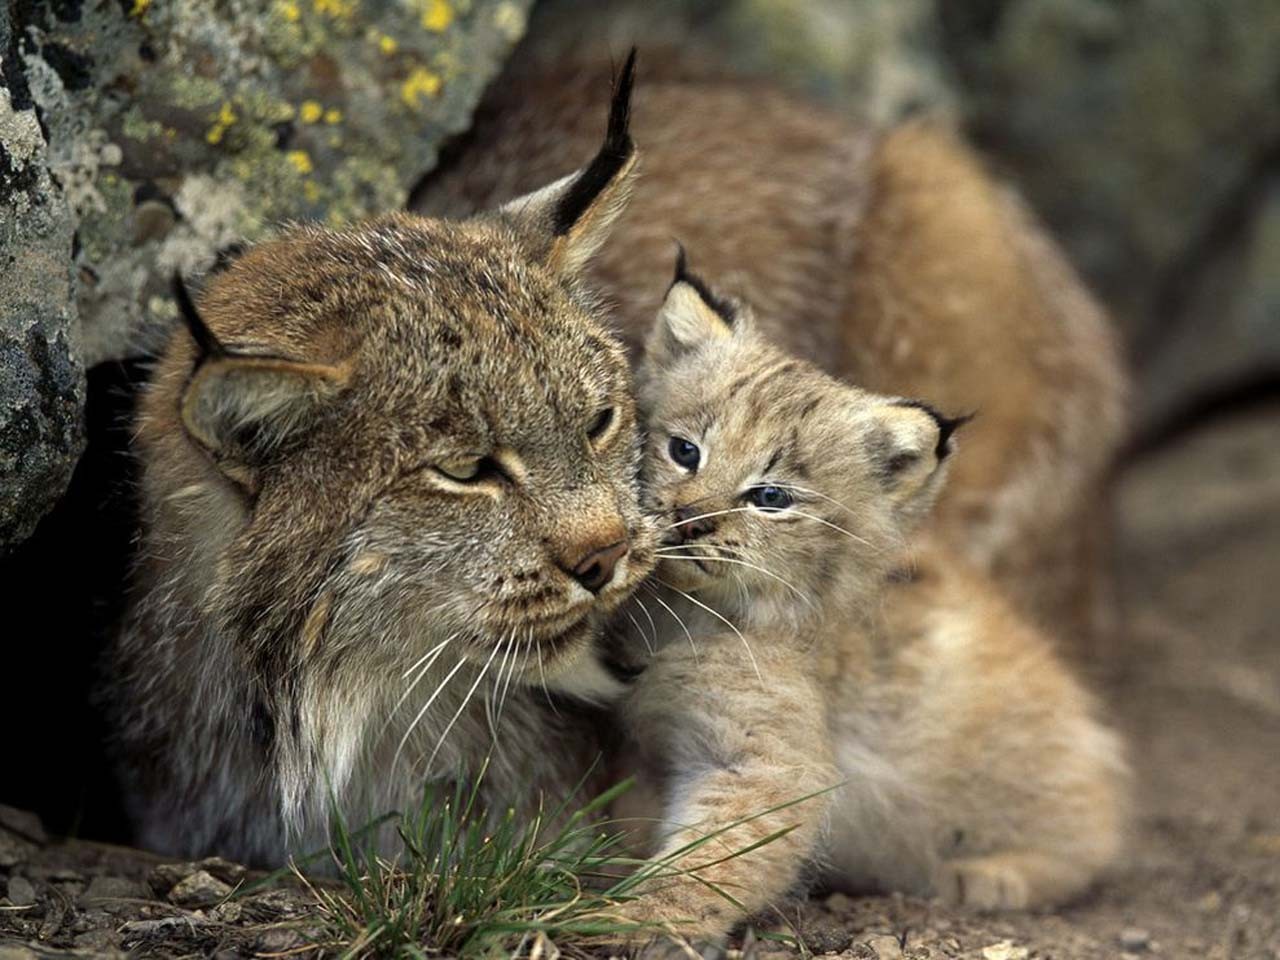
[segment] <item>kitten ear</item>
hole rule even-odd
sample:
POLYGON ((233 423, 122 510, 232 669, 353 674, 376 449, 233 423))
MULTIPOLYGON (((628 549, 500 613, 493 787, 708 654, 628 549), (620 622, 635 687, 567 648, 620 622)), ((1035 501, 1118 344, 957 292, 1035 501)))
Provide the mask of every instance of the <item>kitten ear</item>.
POLYGON ((899 512, 910 519, 921 515, 933 504, 945 478, 945 466, 954 448, 954 432, 972 418, 972 414, 950 419, 922 401, 897 399, 884 402, 875 409, 876 437, 870 448, 880 480, 899 512))
POLYGON ((508 218, 533 243, 539 256, 557 273, 570 274, 580 271, 605 241, 613 224, 624 209, 634 181, 638 155, 629 131, 631 94, 634 82, 636 50, 633 46, 614 85, 605 139, 594 159, 584 168, 539 190, 510 202, 500 209, 499 215, 508 218))
POLYGON ((181 314, 197 347, 197 361, 180 399, 180 415, 184 428, 194 441, 209 452, 222 471, 241 486, 252 486, 252 469, 279 446, 308 427, 326 402, 342 390, 349 378, 350 368, 306 362, 280 357, 239 353, 224 346, 201 318, 180 275, 173 276, 173 291, 181 314))
POLYGON ((716 294, 701 278, 689 271, 685 249, 677 243, 677 256, 674 275, 647 344, 646 357, 650 362, 663 363, 705 343, 728 338, 743 321, 743 309, 736 304, 716 294))

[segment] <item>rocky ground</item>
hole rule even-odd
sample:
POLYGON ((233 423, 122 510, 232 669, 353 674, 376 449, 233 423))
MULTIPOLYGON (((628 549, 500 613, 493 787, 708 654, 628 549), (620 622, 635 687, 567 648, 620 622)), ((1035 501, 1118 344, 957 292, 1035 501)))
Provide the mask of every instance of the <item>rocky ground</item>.
MULTIPOLYGON (((1115 957, 1280 959, 1280 643, 1275 624, 1280 620, 1280 407, 1271 404, 1204 425, 1129 465, 1120 480, 1120 577, 1130 626, 1102 684, 1117 723, 1129 736, 1138 785, 1139 810, 1129 862, 1086 900, 1054 913, 994 917, 960 913, 918 899, 834 896, 797 907, 779 929, 799 933, 813 954, 863 958, 969 957, 990 960, 1115 957)), ((286 886, 222 902, 232 887, 246 879, 241 869, 221 861, 179 866, 116 847, 48 839, 35 819, 9 811, 0 817, 0 960, 25 960, 33 956, 129 953, 139 956, 209 955, 282 957, 306 952, 316 925, 305 890, 286 886)), ((762 940, 751 951, 782 948, 762 940)))

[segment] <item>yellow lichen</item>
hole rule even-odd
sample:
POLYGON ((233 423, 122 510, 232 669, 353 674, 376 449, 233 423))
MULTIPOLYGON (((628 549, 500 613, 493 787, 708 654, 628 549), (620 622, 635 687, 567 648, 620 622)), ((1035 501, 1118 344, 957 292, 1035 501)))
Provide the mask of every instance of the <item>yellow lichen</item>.
POLYGON ((292 0, 285 0, 277 6, 283 18, 290 23, 295 23, 299 21, 302 14, 301 9, 297 3, 292 0))
POLYGON ((286 159, 298 173, 304 176, 311 173, 314 169, 312 161, 306 150, 291 150, 286 155, 286 159))
POLYGON ((509 2, 503 2, 498 5, 493 14, 493 24, 509 41, 514 43, 523 35, 526 25, 526 16, 523 10, 516 4, 509 2))
POLYGON ((424 67, 416 67, 401 86, 401 99, 408 107, 417 109, 423 96, 434 97, 438 95, 442 85, 442 81, 439 75, 424 67))
POLYGON ((398 43, 393 37, 386 35, 382 35, 378 41, 379 48, 382 53, 389 56, 395 53, 398 48, 398 43))
POLYGON ((455 18, 455 12, 448 0, 426 0, 421 17, 422 26, 429 31, 442 32, 450 26, 455 18))
POLYGON ((224 101, 214 119, 214 123, 205 134, 206 141, 213 146, 221 142, 227 129, 237 121, 238 117, 230 102, 224 101))
POLYGON ((323 118, 325 123, 329 125, 334 125, 340 123, 342 119, 342 115, 341 111, 335 108, 330 108, 324 112, 323 118))
POLYGON ((324 109, 322 105, 316 101, 312 100, 308 100, 303 103, 300 108, 299 115, 303 123, 310 124, 318 122, 322 117, 324 113, 324 109))
POLYGON ((303 192, 307 201, 314 203, 320 198, 320 190, 318 185, 312 180, 307 179, 303 184, 303 192))
POLYGON ((312 0, 313 6, 316 12, 337 19, 343 20, 350 19, 354 14, 358 6, 358 0, 312 0))
POLYGON ((150 7, 152 0, 133 0, 130 12, 130 17, 138 18, 142 17, 150 7))

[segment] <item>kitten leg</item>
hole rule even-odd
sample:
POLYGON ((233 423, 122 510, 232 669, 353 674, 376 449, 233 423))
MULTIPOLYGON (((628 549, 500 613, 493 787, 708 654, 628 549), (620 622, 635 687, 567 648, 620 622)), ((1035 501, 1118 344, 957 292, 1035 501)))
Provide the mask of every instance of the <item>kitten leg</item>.
POLYGON ((682 654, 660 657, 646 674, 628 713, 633 736, 666 758, 667 779, 660 845, 650 861, 656 874, 639 886, 637 899, 622 906, 622 917, 698 940, 711 941, 724 937, 737 923, 783 897, 798 881, 818 846, 833 788, 840 779, 831 757, 822 698, 798 662, 761 655, 762 682, 742 662, 740 647, 724 645, 729 654, 718 656, 716 645, 700 640, 700 663, 682 654))

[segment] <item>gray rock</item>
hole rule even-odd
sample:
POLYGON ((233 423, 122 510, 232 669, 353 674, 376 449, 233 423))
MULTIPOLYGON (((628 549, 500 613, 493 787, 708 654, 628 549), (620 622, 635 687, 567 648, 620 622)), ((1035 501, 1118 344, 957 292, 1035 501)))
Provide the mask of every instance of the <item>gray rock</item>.
POLYGON ((361 4, 353 0, 282 0, 269 4, 195 5, 178 0, 140 0, 128 3, 25 5, 23 62, 32 92, 49 125, 50 164, 65 188, 81 241, 76 262, 86 364, 135 352, 165 332, 176 315, 166 289, 173 270, 197 271, 211 264, 219 250, 241 240, 258 238, 283 220, 314 219, 336 224, 403 207, 410 187, 432 164, 442 139, 465 128, 482 90, 524 30, 530 0, 430 0, 401 4, 361 4))
POLYGON ((268 4, 192 4, 178 0, 127 0, 117 3, 23 3, 0 7, 0 392, 0 550, 24 539, 65 488, 83 445, 84 369, 98 362, 142 353, 161 342, 177 316, 167 289, 173 271, 197 272, 213 263, 218 253, 238 241, 257 239, 285 220, 320 220, 333 225, 403 207, 412 184, 433 165, 441 142, 467 126, 474 104, 524 29, 531 0, 440 0, 378 5, 348 0, 281 0, 268 4))
POLYGON ((964 107, 979 140, 1001 160, 1046 218, 1123 324, 1144 389, 1154 394, 1140 418, 1148 422, 1203 390, 1245 378, 1280 357, 1280 323, 1275 322, 1275 266, 1267 279, 1258 272, 1275 257, 1254 246, 1260 225, 1251 212, 1266 201, 1266 178, 1276 167, 1280 114, 1275 107, 1280 74, 1280 5, 1271 0, 1242 0, 1229 4, 1160 0, 1138 3, 1105 3, 1074 0, 1010 0, 1000 3, 938 4, 964 107), (1207 288, 1223 291, 1222 273, 1243 272, 1255 290, 1231 294, 1225 303, 1205 295, 1207 288))
POLYGON ((24 907, 34 905, 37 899, 35 888, 27 878, 15 875, 9 878, 7 888, 7 894, 10 904, 16 907, 24 907))
POLYGON ((48 149, 24 75, 16 61, 18 39, 9 22, 11 4, 0 9, 0 552, 26 538, 65 489, 84 443, 82 419, 85 380, 76 337, 71 268, 73 226, 63 193, 47 169, 48 149))
POLYGON ((232 887, 214 877, 206 871, 201 870, 193 873, 176 884, 168 894, 169 901, 182 907, 195 908, 211 906, 225 899, 232 891, 232 887))
POLYGON ((1231 389, 1236 384, 1274 375, 1280 368, 1280 176, 1269 177, 1261 184, 1237 231, 1213 250, 1207 252, 1183 284, 1178 310, 1169 316, 1141 366, 1143 385, 1141 414, 1145 422, 1160 422, 1199 397, 1231 389))

